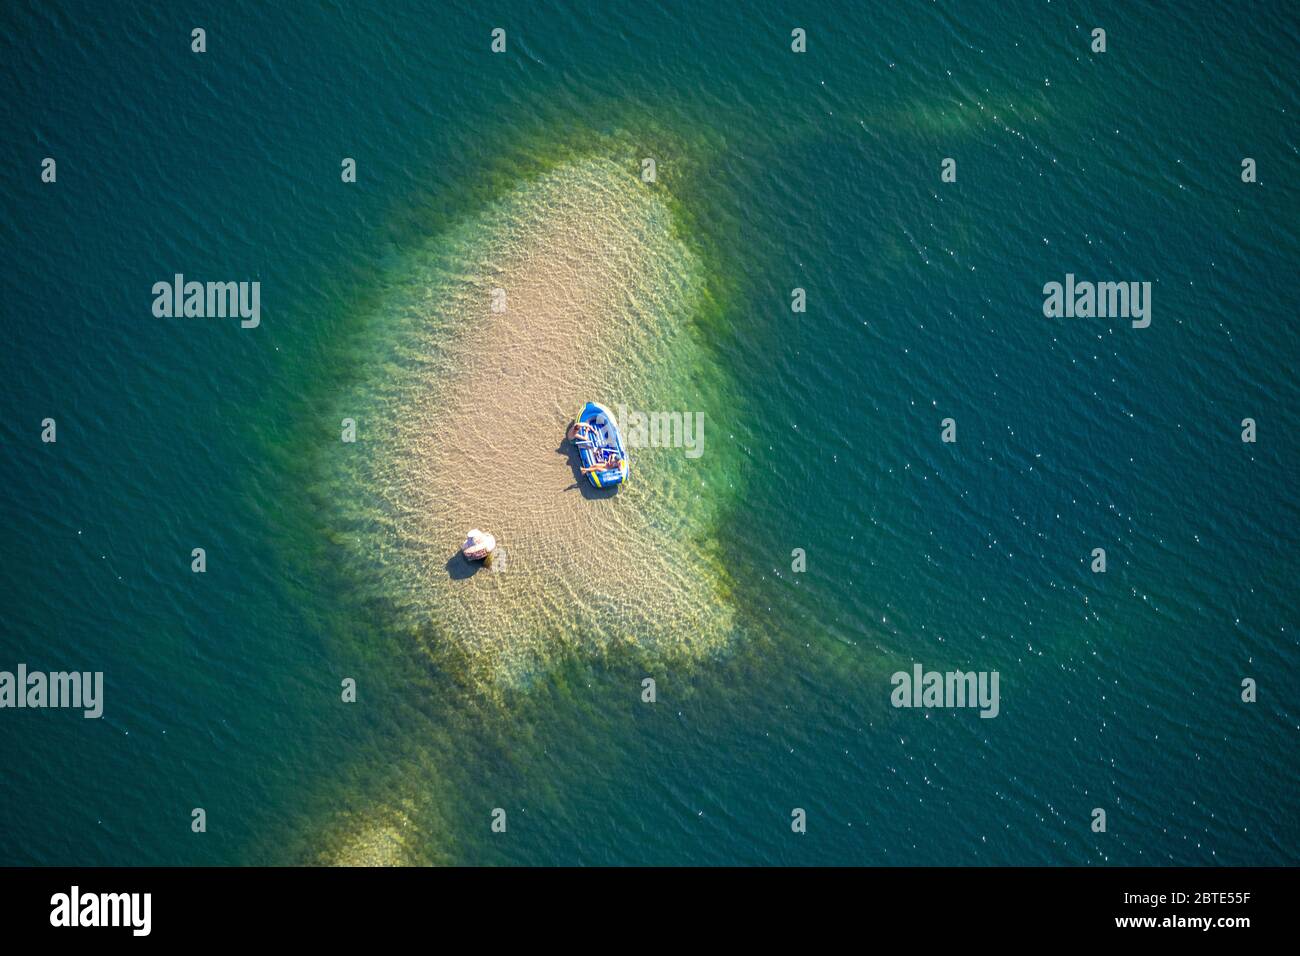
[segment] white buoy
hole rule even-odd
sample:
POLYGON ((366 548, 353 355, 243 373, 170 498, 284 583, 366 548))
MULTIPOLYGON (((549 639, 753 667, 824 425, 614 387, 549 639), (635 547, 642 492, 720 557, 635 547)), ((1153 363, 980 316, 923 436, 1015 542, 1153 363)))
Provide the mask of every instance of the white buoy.
POLYGON ((462 547, 462 552, 467 560, 484 560, 496 548, 495 538, 489 533, 476 529, 472 529, 467 534, 467 538, 462 547))

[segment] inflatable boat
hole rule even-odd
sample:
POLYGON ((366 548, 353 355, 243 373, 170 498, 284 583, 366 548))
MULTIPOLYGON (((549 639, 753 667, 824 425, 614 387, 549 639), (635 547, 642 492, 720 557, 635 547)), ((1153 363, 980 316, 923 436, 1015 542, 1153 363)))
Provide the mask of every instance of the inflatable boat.
POLYGON ((603 464, 611 466, 586 472, 586 476, 594 487, 607 488, 621 483, 628 478, 629 465, 623 442, 613 415, 606 407, 594 402, 588 402, 577 416, 577 423, 589 425, 588 429, 579 428, 574 440, 584 469, 603 464))

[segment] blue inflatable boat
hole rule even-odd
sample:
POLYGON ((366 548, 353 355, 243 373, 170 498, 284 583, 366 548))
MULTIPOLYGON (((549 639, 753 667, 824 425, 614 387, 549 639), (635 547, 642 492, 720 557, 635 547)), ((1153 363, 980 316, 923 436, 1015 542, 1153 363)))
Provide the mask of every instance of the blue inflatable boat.
POLYGON ((577 417, 577 433, 574 438, 584 469, 599 465, 608 466, 586 472, 586 477, 596 488, 607 488, 627 480, 629 465, 623 442, 613 415, 603 406, 594 402, 588 402, 577 417))

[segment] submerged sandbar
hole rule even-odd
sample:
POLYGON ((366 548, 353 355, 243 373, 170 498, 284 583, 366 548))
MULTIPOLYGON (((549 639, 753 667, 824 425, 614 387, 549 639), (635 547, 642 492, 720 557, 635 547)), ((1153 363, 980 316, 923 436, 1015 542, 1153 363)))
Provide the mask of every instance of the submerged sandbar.
POLYGON ((704 283, 701 262, 675 233, 670 207, 623 162, 592 158, 568 163, 523 183, 413 256, 391 284, 373 324, 378 350, 342 411, 360 422, 359 454, 341 453, 340 534, 398 624, 415 630, 435 659, 478 684, 515 685, 563 648, 603 652, 622 644, 663 659, 703 653, 725 641, 732 625, 712 541, 718 508, 707 492, 709 459, 688 459, 675 449, 632 450, 636 477, 614 494, 603 494, 578 481, 564 434, 572 415, 588 398, 644 409, 692 407, 694 372, 708 359, 690 327, 704 283), (458 571, 457 547, 471 527, 489 529, 505 552, 493 570, 458 571))

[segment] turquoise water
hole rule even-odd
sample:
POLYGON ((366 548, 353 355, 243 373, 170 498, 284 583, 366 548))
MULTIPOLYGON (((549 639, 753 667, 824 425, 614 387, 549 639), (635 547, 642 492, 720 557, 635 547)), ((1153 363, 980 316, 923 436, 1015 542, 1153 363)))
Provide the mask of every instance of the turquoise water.
POLYGON ((348 861, 357 842, 398 847, 397 863, 1259 864, 1297 863, 1296 410, 1296 16, 1282 3, 1231 16, 1202 4, 1171 14, 1115 6, 899 4, 872 10, 682 10, 678 5, 298 5, 282 11, 240 1, 214 9, 46 5, 4 13, 0 218, 7 347, 0 359, 5 495, 1 668, 104 670, 104 719, 53 711, 0 711, 0 863, 208 864, 348 861), (687 317, 706 360, 670 398, 709 410, 706 453, 693 464, 714 500, 734 630, 724 651, 661 665, 655 706, 639 701, 646 663, 635 655, 564 653, 501 701, 471 689, 375 607, 366 575, 336 540, 325 449, 336 447, 338 399, 366 386, 387 333, 384 304, 412 257, 542 171, 611 143, 659 157, 659 186, 706 273, 712 306, 687 317), (1000 672, 1001 715, 892 709, 889 675, 913 664, 1000 672), (151 286, 179 271, 193 278, 262 281, 262 324, 153 318, 151 286), (1152 323, 1042 316, 1042 286, 1065 277, 1153 282, 1152 323), (208 29, 208 53, 189 52, 191 27, 208 29), (1088 52, 1091 27, 1107 28, 1108 52, 1088 52), (358 680, 358 704, 338 701, 343 676, 358 680), (509 31, 505 56, 488 52, 494 26, 509 31), (343 156, 358 158, 358 182, 339 182, 343 156), (58 159, 58 183, 40 183, 42 157, 58 159), (808 53, 789 52, 792 27, 808 30, 808 53), (189 572, 191 548, 207 549, 207 574, 189 572), (1092 548, 1107 549, 1108 573, 1089 573, 1092 548), (1239 701, 1242 678, 1258 680, 1258 703, 1239 701), (39 442, 43 418, 58 420, 58 443, 39 442), (1108 833, 1090 832, 1092 808, 1108 810, 1108 833), (807 835, 790 832, 793 807, 808 811, 807 835), (191 808, 207 809, 207 833, 190 832, 191 808), (489 830, 494 807, 510 813, 506 835, 489 830), (1244 156, 1258 161, 1259 183, 1240 181, 1244 156), (957 183, 940 183, 942 158, 957 159, 957 183), (1244 417, 1259 422, 1259 442, 1240 442, 1244 417), (938 441, 945 417, 957 420, 957 444, 938 441), (795 286, 807 289, 807 313, 788 307, 795 286), (807 572, 791 572, 792 549, 806 549, 807 572))

